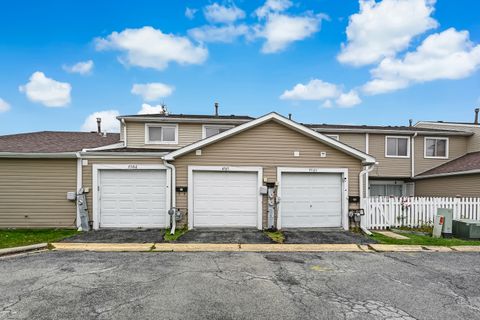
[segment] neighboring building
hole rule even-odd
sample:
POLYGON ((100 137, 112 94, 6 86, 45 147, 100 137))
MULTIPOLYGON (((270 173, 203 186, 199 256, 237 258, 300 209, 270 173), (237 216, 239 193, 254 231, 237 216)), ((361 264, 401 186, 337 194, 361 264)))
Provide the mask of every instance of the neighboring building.
POLYGON ((476 146, 476 127, 425 127, 418 125, 401 127, 312 124, 304 125, 273 113, 255 119, 247 116, 210 115, 163 114, 119 116, 121 134, 53 132, 43 132, 0 137, 0 227, 74 227, 79 225, 78 212, 74 202, 66 200, 66 192, 83 190, 86 196, 90 220, 94 228, 166 227, 169 223, 168 209, 178 207, 184 216, 182 223, 187 223, 189 227, 253 227, 261 229, 272 226, 280 228, 311 227, 348 227, 348 210, 360 207, 359 199, 369 195, 447 195, 451 192, 472 196, 480 193, 475 182, 479 175, 478 153, 470 153, 476 146), (458 188, 467 174, 471 188, 458 188), (455 186, 454 191, 440 178, 455 186), (443 192, 435 188, 440 182, 443 192))

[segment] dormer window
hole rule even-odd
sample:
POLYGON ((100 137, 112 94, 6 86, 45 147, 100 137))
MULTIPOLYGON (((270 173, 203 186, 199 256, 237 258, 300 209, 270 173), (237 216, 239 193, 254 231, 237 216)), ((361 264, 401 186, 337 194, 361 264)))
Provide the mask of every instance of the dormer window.
POLYGON ((228 125, 204 125, 203 128, 203 138, 208 138, 215 135, 228 130, 232 128, 234 126, 228 125))
POLYGON ((178 130, 177 125, 173 124, 145 124, 145 144, 178 144, 178 130))

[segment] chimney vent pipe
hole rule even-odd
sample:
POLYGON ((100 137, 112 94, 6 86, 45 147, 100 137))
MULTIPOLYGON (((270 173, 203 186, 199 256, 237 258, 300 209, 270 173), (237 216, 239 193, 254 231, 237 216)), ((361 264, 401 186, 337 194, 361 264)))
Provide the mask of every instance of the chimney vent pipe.
POLYGON ((101 123, 102 119, 100 118, 96 118, 97 124, 97 133, 101 134, 102 133, 101 128, 101 123))
POLYGON ((413 119, 409 119, 409 127, 412 127, 413 123, 413 119))
POLYGON ((292 115, 290 112, 288 115, 288 119, 291 120, 292 119, 292 115))
POLYGON ((478 125, 479 123, 479 114, 480 108, 477 108, 473 111, 475 111, 475 115, 474 124, 478 125))
POLYGON ((218 116, 219 115, 218 111, 219 107, 219 103, 217 102, 214 103, 215 111, 215 116, 218 116))

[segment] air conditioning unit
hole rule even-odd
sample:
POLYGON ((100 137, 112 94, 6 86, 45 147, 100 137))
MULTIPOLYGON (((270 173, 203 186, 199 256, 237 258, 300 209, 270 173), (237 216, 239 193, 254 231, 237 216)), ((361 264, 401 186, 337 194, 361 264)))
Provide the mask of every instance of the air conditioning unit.
POLYGON ((461 219, 457 220, 453 220, 453 232, 454 236, 459 238, 466 239, 480 239, 480 222, 479 220, 467 219, 461 219))

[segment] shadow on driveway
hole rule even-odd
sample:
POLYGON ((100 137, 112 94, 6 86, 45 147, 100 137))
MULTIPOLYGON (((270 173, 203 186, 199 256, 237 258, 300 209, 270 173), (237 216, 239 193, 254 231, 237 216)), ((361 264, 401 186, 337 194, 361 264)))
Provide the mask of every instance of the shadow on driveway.
POLYGON ((78 234, 62 240, 61 242, 88 243, 157 243, 164 242, 164 235, 165 231, 162 229, 147 229, 117 230, 101 229, 103 230, 98 230, 78 233, 78 234))
POLYGON ((254 229, 224 228, 210 228, 208 229, 198 229, 190 230, 174 242, 181 243, 251 243, 255 244, 260 243, 264 243, 269 244, 274 242, 269 238, 262 231, 254 229))
POLYGON ((354 233, 349 231, 337 230, 330 230, 326 231, 322 230, 302 229, 289 229, 283 231, 285 238, 285 243, 298 244, 363 244, 376 243, 376 241, 362 234, 358 233, 354 233))

